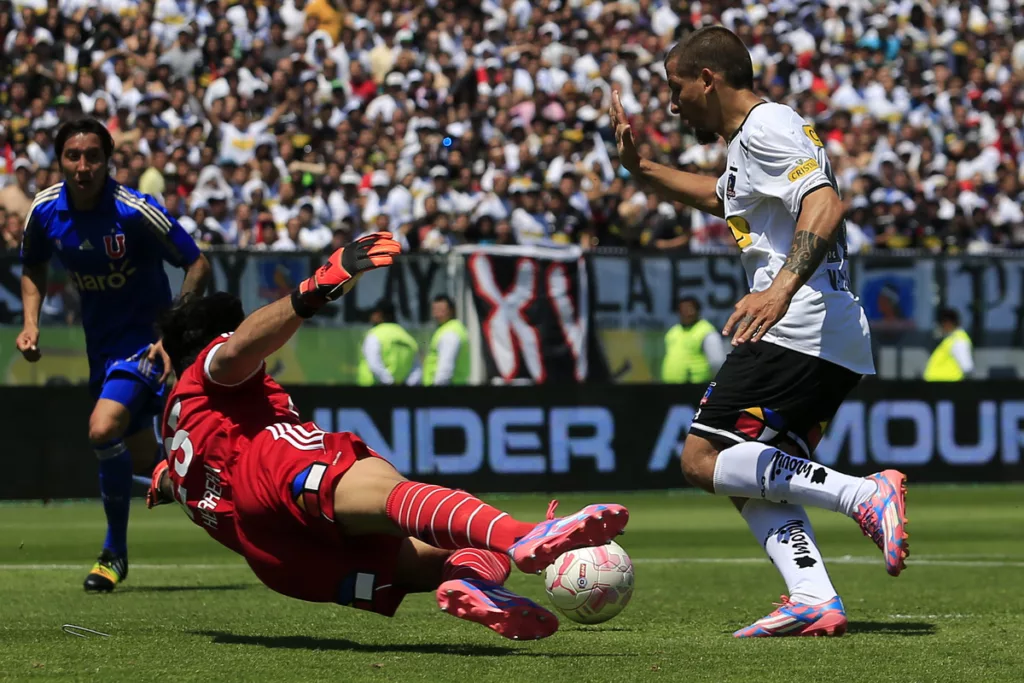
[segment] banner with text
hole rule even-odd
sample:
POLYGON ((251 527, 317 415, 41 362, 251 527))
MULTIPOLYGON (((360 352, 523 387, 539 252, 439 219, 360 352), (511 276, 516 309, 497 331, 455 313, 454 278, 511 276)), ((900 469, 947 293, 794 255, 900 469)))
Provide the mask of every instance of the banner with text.
MULTIPOLYGON (((559 385, 542 386, 431 388, 370 387, 358 391, 309 385, 290 388, 301 414, 328 431, 354 431, 410 478, 483 492, 518 491, 542 492, 662 489, 685 487, 677 457, 704 388, 700 386, 625 385, 559 385)), ((1017 382, 976 382, 942 386, 910 382, 866 382, 841 407, 814 455, 818 462, 858 476, 889 468, 901 469, 915 482, 993 482, 1024 481, 1024 400, 1017 382)), ((83 387, 0 388, 9 421, 20 428, 9 431, 3 461, 5 476, 0 479, 0 498, 60 498, 96 496, 96 462, 86 438, 90 401, 83 387)))

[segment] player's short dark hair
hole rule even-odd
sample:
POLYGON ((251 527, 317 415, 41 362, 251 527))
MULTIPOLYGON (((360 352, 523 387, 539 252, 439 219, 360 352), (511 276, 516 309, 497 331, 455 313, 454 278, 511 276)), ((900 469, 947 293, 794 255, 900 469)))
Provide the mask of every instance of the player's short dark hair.
POLYGON ((703 307, 696 297, 692 296, 685 296, 680 299, 678 303, 677 308, 683 304, 686 303, 693 305, 699 315, 703 307))
POLYGON ((389 301, 385 299, 381 299, 373 309, 373 313, 377 313, 380 314, 384 322, 396 322, 396 313, 395 306, 389 301))
POLYGON ((443 302, 446 303, 453 312, 455 311, 455 304, 452 298, 446 294, 439 294, 434 296, 432 300, 433 303, 443 302))
POLYGON ((100 140, 105 156, 109 160, 113 154, 114 144, 113 138, 103 123, 93 117, 84 117, 67 122, 60 127, 54 140, 55 153, 58 159, 62 157, 63 149, 68 139, 79 134, 95 134, 100 140))
POLYGON ((209 343, 222 334, 234 331, 246 317, 241 301, 237 296, 224 292, 218 292, 205 296, 192 294, 184 296, 162 315, 158 323, 158 329, 163 341, 164 348, 170 357, 173 369, 178 376, 194 362, 199 354, 209 343))
POLYGON ((733 88, 753 90, 753 68, 750 54, 740 38, 727 28, 720 26, 709 26, 692 32, 672 48, 665 59, 665 66, 669 74, 675 73, 684 78, 697 78, 702 70, 706 68, 722 76, 726 83, 733 88))
POLYGON ((960 315, 955 309, 949 308, 943 308, 938 311, 937 319, 939 323, 949 323, 959 327, 960 325, 960 315))

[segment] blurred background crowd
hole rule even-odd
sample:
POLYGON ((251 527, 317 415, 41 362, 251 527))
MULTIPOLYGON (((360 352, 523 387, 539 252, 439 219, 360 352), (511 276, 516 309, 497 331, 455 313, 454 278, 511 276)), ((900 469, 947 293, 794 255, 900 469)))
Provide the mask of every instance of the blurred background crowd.
POLYGON ((368 230, 391 229, 413 250, 439 252, 461 243, 523 244, 546 243, 710 251, 735 246, 723 221, 649 195, 618 164, 607 112, 612 91, 618 89, 644 156, 687 171, 721 174, 726 144, 700 146, 668 111, 669 93, 662 62, 666 50, 690 29, 718 22, 736 31, 750 48, 758 90, 765 98, 790 104, 812 123, 827 146, 848 211, 848 241, 852 252, 912 248, 964 253, 1024 245, 1024 87, 1024 1, 780 0, 771 3, 569 0, 2 0, 0 4, 0 218, 5 246, 16 248, 31 196, 60 179, 51 141, 60 122, 85 113, 105 121, 115 137, 117 180, 157 197, 203 245, 282 251, 331 249, 368 230))

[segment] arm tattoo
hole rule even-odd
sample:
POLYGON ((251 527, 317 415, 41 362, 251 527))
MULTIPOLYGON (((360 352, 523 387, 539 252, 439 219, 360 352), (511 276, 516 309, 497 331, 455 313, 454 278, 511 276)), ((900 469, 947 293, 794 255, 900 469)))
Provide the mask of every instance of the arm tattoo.
POLYGON ((824 258, 828 249, 828 242, 821 237, 805 230, 801 230, 795 233, 790 251, 783 269, 792 272, 798 276, 802 282, 806 282, 814 272, 824 258))

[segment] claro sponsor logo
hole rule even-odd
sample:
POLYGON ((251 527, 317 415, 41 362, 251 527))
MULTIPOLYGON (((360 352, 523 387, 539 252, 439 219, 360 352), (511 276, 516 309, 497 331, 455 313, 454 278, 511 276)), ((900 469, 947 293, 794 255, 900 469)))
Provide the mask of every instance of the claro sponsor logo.
POLYGON ((395 408, 390 411, 390 431, 385 420, 377 421, 362 409, 344 408, 336 410, 321 408, 314 411, 314 421, 325 431, 353 431, 404 474, 471 474, 479 471, 486 462, 491 471, 500 474, 525 474, 568 473, 573 463, 582 461, 599 472, 615 473, 616 459, 612 443, 615 435, 615 419, 606 407, 503 407, 484 412, 462 407, 395 408))

